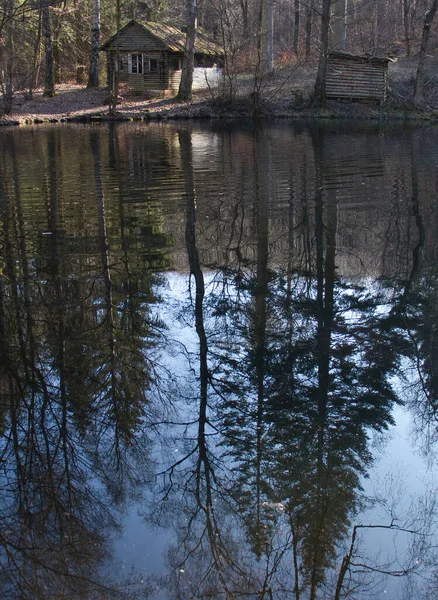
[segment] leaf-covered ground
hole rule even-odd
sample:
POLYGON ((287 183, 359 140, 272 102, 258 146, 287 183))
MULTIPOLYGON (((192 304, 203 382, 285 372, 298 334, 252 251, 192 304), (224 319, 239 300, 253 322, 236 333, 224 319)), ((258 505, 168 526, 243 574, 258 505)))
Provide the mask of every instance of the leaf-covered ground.
MULTIPOLYGON (((236 95, 233 103, 214 98, 210 90, 196 94, 191 104, 178 104, 172 99, 133 95, 122 87, 118 113, 122 116, 136 118, 171 118, 251 116, 253 112, 254 79, 249 76, 239 76, 234 83, 236 95)), ((107 92, 106 88, 88 89, 82 86, 64 84, 57 86, 55 98, 44 98, 41 88, 34 92, 32 100, 23 93, 16 93, 14 100, 14 112, 3 123, 25 123, 72 120, 108 115, 107 92)), ((309 103, 316 72, 316 64, 283 66, 274 76, 262 82, 259 88, 261 100, 261 115, 287 117, 312 116, 309 103)), ((389 80, 390 92, 386 104, 381 108, 374 104, 330 102, 323 114, 333 116, 375 118, 389 118, 413 110, 410 101, 412 95, 416 65, 416 59, 402 59, 390 65, 389 80)), ((429 57, 426 75, 426 104, 422 112, 435 117, 438 110, 438 58, 429 57)))

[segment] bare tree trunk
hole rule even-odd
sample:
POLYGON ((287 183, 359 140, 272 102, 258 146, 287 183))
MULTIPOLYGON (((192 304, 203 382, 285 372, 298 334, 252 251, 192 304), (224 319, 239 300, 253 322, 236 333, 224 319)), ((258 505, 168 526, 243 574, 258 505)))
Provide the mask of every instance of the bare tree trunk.
MULTIPOLYGON (((63 23, 64 14, 66 7, 66 2, 64 2, 61 10, 57 10, 56 12, 51 14, 51 25, 52 41, 53 51, 54 73, 54 77, 55 85, 61 83, 62 76, 61 69, 61 55, 60 40, 63 23)), ((48 4, 53 0, 47 0, 48 4)))
POLYGON ((44 90, 44 96, 51 97, 55 97, 55 84, 54 65, 53 44, 51 28, 49 5, 47 0, 45 0, 42 7, 42 29, 45 42, 45 66, 46 70, 44 90))
MULTIPOLYGON (((1 52, 5 57, 4 86, 4 110, 5 114, 9 114, 12 112, 13 104, 13 79, 14 57, 14 34, 13 30, 14 26, 13 18, 14 14, 14 4, 13 0, 9 0, 6 6, 7 15, 6 16, 6 33, 5 37, 6 41, 6 48, 4 45, 1 52)), ((2 36, 0 31, 0 41, 2 36)))
POLYGON ((411 0, 403 0, 403 23, 404 33, 406 48, 406 54, 408 58, 411 54, 410 33, 410 22, 409 17, 411 0))
POLYGON ((240 3, 242 15, 242 23, 243 37, 245 42, 249 42, 249 30, 248 7, 248 0, 240 0, 240 3))
POLYGON ((438 8, 438 0, 433 0, 430 8, 425 15, 421 45, 420 50, 417 70, 415 87, 415 91, 413 99, 414 104, 418 106, 422 105, 424 102, 424 81, 425 63, 429 41, 431 26, 438 8))
POLYGON ((176 99, 179 101, 190 101, 192 97, 193 76, 194 64, 194 56, 197 27, 197 0, 187 0, 187 25, 186 42, 183 63, 181 78, 179 89, 176 99))
POLYGON ((33 92, 37 85, 39 73, 40 64, 41 56, 41 43, 42 21, 42 14, 40 8, 38 15, 38 30, 34 48, 33 60, 31 76, 28 92, 29 98, 32 98, 33 92))
POLYGON ((93 0, 93 20, 91 32, 91 49, 90 58, 89 77, 87 87, 90 88, 99 86, 99 53, 100 31, 100 0, 93 0))
POLYGON ((373 0, 372 7, 372 46, 373 52, 377 48, 379 40, 379 9, 378 0, 373 0))
POLYGON ((298 55, 299 49, 299 45, 300 23, 300 0, 294 0, 294 26, 293 49, 294 55, 298 55))
POLYGON ((314 103, 321 106, 325 105, 326 83, 327 64, 328 54, 329 35, 330 21, 330 12, 332 0, 323 0, 323 4, 321 18, 321 40, 320 55, 317 75, 314 90, 314 103))
MULTIPOLYGON (((233 34, 234 22, 233 18, 228 9, 226 2, 221 2, 218 14, 219 19, 218 24, 218 31, 220 38, 220 42, 224 50, 223 65, 223 78, 220 84, 221 95, 225 98, 233 99, 235 91, 235 62, 237 50, 233 34)), ((246 5, 246 11, 248 8, 247 1, 242 1, 241 6, 246 5)), ((248 27, 248 22, 243 21, 243 28, 248 27)), ((248 32, 247 30, 246 44, 250 41, 248 32)), ((247 19, 248 14, 245 15, 247 19)))
POLYGON ((260 29, 261 41, 261 69, 262 75, 274 72, 274 41, 273 10, 274 0, 262 0, 260 29))
POLYGON ((305 50, 305 54, 306 58, 309 58, 311 51, 312 26, 313 20, 314 4, 314 0, 310 0, 307 6, 306 15, 306 27, 305 50))
POLYGON ((61 57, 60 52, 58 35, 56 35, 53 40, 53 49, 54 71, 54 78, 55 84, 61 83, 61 63, 60 65, 61 57))
POLYGON ((13 49, 10 45, 6 62, 5 77, 4 109, 5 114, 11 114, 13 107, 13 68, 14 60, 13 53, 13 49))
POLYGON ((119 76, 120 54, 120 44, 119 40, 121 17, 121 9, 120 0, 116 0, 116 47, 115 56, 111 56, 109 60, 112 61, 111 78, 110 86, 111 86, 109 110, 110 115, 115 116, 117 111, 117 104, 119 89, 119 76))
POLYGON ((346 22, 347 4, 347 0, 335 0, 333 4, 332 47, 337 50, 345 50, 346 46, 347 32, 346 22))

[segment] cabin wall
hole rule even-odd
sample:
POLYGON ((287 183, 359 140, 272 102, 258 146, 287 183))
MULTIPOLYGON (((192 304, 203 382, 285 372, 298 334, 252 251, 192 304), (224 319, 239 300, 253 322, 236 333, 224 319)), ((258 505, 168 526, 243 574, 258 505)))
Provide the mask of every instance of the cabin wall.
POLYGON ((182 71, 180 70, 176 71, 170 68, 169 73, 169 89, 175 91, 179 89, 181 78, 182 71))
POLYGON ((327 67, 326 90, 326 95, 328 98, 351 99, 370 99, 384 101, 386 97, 387 89, 387 73, 388 69, 387 64, 356 60, 344 59, 337 57, 328 59, 327 67))
POLYGON ((179 68, 175 69, 175 63, 178 63, 180 68, 182 66, 183 54, 175 54, 177 53, 168 55, 169 69, 169 81, 168 88, 173 91, 178 91, 181 79, 182 70, 179 68))
MULTIPOLYGON (((152 51, 144 53, 139 50, 131 50, 131 52, 120 52, 119 71, 119 82, 128 86, 133 91, 138 93, 149 90, 157 91, 166 90, 169 86, 169 61, 166 51, 152 51), (143 54, 143 61, 144 73, 129 73, 129 54, 138 53, 143 54), (158 70, 152 73, 147 69, 148 59, 156 59, 158 62, 158 70)), ((108 62, 108 86, 111 82, 115 61, 115 53, 111 53, 108 62)))
MULTIPOLYGON (((178 91, 180 84, 182 69, 174 70, 174 61, 178 58, 173 55, 168 56, 165 52, 157 53, 149 53, 144 56, 144 65, 148 58, 154 58, 158 60, 159 68, 157 72, 145 72, 141 74, 137 74, 129 73, 129 68, 128 53, 120 53, 119 83, 127 85, 130 90, 140 93, 146 91, 163 91, 168 89, 172 91, 178 91)), ((216 67, 195 67, 193 75, 193 90, 199 90, 209 88, 207 87, 217 88, 220 82, 222 75, 221 69, 216 67)), ((112 79, 115 57, 115 53, 108 57, 108 86, 112 79)), ((182 62, 182 55, 179 57, 182 62)))
MULTIPOLYGON (((113 39, 105 46, 105 50, 108 54, 108 87, 113 77, 117 43, 119 47, 119 82, 128 86, 132 91, 140 93, 148 90, 157 92, 166 90, 177 91, 181 80, 183 53, 169 52, 167 47, 137 24, 133 23, 125 28, 120 34, 118 40, 113 39), (129 73, 129 58, 129 54, 143 54, 143 73, 129 73), (158 63, 158 70, 150 72, 146 65, 149 59, 156 59, 158 63)), ((215 67, 216 57, 199 54, 195 58, 193 89, 203 89, 209 86, 218 87, 221 71, 215 67)))
MULTIPOLYGON (((132 91, 140 93, 144 91, 151 90, 157 91, 167 89, 168 85, 168 61, 167 52, 163 44, 137 24, 133 24, 125 29, 120 33, 118 41, 120 58, 119 67, 119 83, 126 84, 132 91), (145 69, 142 74, 129 73, 129 63, 128 56, 133 53, 138 53, 143 55, 145 69), (155 72, 149 72, 146 67, 147 61, 149 58, 158 60, 158 70, 155 72)), ((107 46, 108 58, 108 86, 112 79, 117 46, 117 40, 115 39, 107 46)))

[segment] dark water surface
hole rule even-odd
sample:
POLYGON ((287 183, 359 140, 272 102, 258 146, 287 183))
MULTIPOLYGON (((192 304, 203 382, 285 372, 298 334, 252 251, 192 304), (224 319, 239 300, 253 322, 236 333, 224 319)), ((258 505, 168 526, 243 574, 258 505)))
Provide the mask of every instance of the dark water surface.
POLYGON ((438 509, 435 493, 438 440, 438 129, 362 124, 289 125, 281 121, 256 130, 243 124, 215 125, 124 124, 7 130, 0 133, 0 598, 10 599, 204 599, 305 600, 435 598, 438 585, 438 509))

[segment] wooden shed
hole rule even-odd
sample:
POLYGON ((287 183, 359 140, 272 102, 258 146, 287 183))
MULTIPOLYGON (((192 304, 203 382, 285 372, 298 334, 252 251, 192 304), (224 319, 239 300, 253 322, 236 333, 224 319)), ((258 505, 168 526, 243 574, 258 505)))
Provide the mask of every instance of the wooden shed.
POLYGON ((337 52, 333 52, 328 56, 326 83, 326 98, 374 100, 382 103, 386 98, 388 87, 388 64, 393 60, 389 58, 380 58, 367 55, 361 56, 337 52))
MULTIPOLYGON (((149 91, 177 91, 180 82, 186 35, 183 30, 171 25, 157 22, 150 22, 140 23, 132 20, 121 29, 118 36, 119 56, 119 82, 127 84, 130 89, 140 92, 149 91)), ((219 63, 223 55, 222 49, 207 32, 198 27, 195 48, 195 54, 194 89, 217 84, 221 74, 219 63)), ((108 86, 112 80, 116 58, 117 42, 117 35, 114 35, 101 46, 100 50, 107 53, 107 68, 108 86)))

